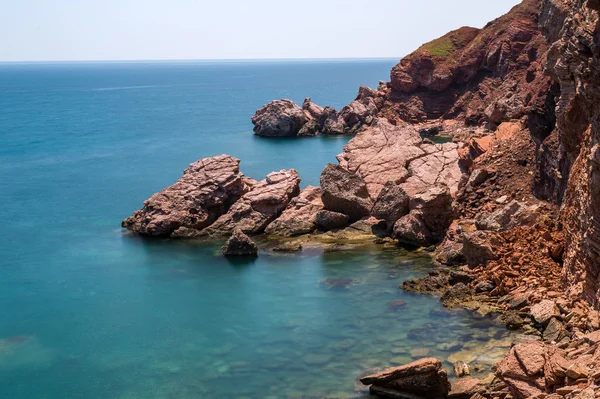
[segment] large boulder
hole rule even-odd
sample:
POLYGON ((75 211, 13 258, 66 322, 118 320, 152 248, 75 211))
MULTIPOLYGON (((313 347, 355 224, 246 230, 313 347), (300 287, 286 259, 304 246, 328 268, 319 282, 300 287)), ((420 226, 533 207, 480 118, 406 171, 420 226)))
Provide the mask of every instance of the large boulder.
POLYGON ((394 224, 392 237, 396 239, 401 243, 413 246, 422 247, 429 246, 434 242, 434 238, 424 222, 421 213, 417 211, 411 211, 410 213, 402 217, 394 224))
POLYGON ((308 186, 296 197, 292 200, 280 216, 266 227, 265 233, 284 236, 293 236, 305 234, 312 232, 317 228, 316 222, 318 213, 323 209, 323 204, 321 198, 322 193, 320 187, 308 186))
POLYGON ((442 369, 442 365, 439 360, 432 358, 426 358, 398 367, 390 368, 376 374, 365 376, 359 380, 365 385, 370 385, 371 392, 382 397, 396 398, 433 399, 439 399, 446 398, 450 390, 450 383, 449 383, 446 370, 442 369))
POLYGON ((467 232, 462 235, 463 253, 468 265, 472 268, 482 265, 486 265, 487 263, 495 258, 493 246, 496 242, 495 238, 492 234, 481 231, 470 231, 472 232, 467 232))
POLYGON ((255 185, 252 190, 244 195, 230 208, 228 212, 220 217, 208 228, 203 231, 207 235, 227 235, 232 233, 234 229, 238 228, 247 234, 258 234, 264 232, 265 228, 283 212, 293 198, 299 194, 300 178, 295 169, 270 173, 266 178, 255 185))
POLYGON ((223 255, 228 256, 258 256, 258 248, 254 242, 245 234, 239 229, 235 229, 232 235, 221 249, 223 255))
POLYGON ((153 195, 144 202, 144 207, 122 222, 122 227, 142 235, 166 237, 171 235, 174 231, 180 228, 198 230, 202 229, 210 225, 234 203, 251 189, 251 181, 245 178, 239 169, 240 160, 227 155, 220 155, 195 161, 189 168, 184 171, 184 175, 173 185, 153 195))
POLYGON ((411 126, 396 126, 391 124, 383 118, 376 118, 371 125, 362 129, 344 148, 343 153, 338 156, 339 164, 349 171, 361 177, 366 183, 371 198, 377 198, 386 183, 391 181, 397 184, 406 183, 410 186, 410 191, 421 192, 433 185, 441 183, 448 186, 452 195, 457 192, 459 183, 462 173, 458 165, 458 147, 455 143, 431 144, 423 141, 417 130, 411 126))
POLYGON ((375 202, 371 212, 371 215, 379 219, 385 220, 389 230, 391 230, 398 219, 408 214, 409 210, 409 203, 410 199, 408 195, 401 186, 392 181, 388 181, 382 188, 375 202))
POLYGON ((350 219, 349 216, 341 213, 326 210, 322 210, 317 213, 316 221, 317 225, 325 230, 333 230, 337 229, 342 228, 348 225, 350 219))
POLYGON ((373 204, 366 185, 364 181, 357 175, 348 171, 340 165, 328 164, 322 172, 320 180, 322 192, 322 199, 325 209, 336 212, 342 213, 348 215, 353 222, 369 215, 373 204))
POLYGON ((504 206, 492 212, 486 212, 481 214, 476 218, 475 223, 478 229, 483 230, 502 231, 520 226, 529 226, 535 223, 538 218, 538 205, 528 205, 518 201, 514 200, 504 206))
POLYGON ((254 126, 255 135, 269 137, 292 137, 297 136, 299 132, 302 128, 309 120, 303 109, 290 100, 286 99, 282 99, 273 101, 259 109, 252 118, 252 122, 254 126))

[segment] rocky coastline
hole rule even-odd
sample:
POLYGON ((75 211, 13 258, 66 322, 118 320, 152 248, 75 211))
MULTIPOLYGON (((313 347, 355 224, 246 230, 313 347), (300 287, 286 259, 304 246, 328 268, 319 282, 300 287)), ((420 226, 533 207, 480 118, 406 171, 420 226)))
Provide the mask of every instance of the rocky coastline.
POLYGON ((355 100, 339 111, 305 100, 301 107, 286 99, 273 101, 257 111, 252 119, 255 134, 267 137, 294 137, 341 134, 354 134, 335 164, 324 167, 319 187, 300 188, 300 177, 294 169, 274 172, 257 182, 240 172, 240 160, 223 154, 192 163, 178 182, 146 200, 143 207, 122 222, 123 227, 139 235, 183 239, 233 236, 232 255, 240 246, 252 256, 257 249, 247 236, 263 235, 277 243, 277 249, 295 251, 316 243, 334 251, 362 240, 429 250, 438 266, 428 276, 403 283, 403 290, 440 296, 445 307, 465 307, 483 316, 498 317, 510 329, 520 331, 519 339, 495 368, 493 377, 482 381, 468 376, 470 364, 462 360, 455 362, 457 380, 452 385, 437 359, 426 359, 361 378, 379 396, 405 398, 591 398, 600 397, 600 190, 600 49, 599 2, 595 0, 525 0, 508 13, 480 29, 464 27, 420 47, 392 69, 389 82, 382 82, 376 90, 361 87, 355 100))

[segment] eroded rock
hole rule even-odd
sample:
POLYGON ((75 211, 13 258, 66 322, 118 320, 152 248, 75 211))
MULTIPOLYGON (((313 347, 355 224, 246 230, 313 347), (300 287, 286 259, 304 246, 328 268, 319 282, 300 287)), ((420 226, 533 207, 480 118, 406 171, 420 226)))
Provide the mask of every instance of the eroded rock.
POLYGON ((235 229, 232 235, 221 249, 221 252, 226 256, 258 256, 258 248, 254 242, 245 234, 239 229, 235 229))
POLYGON ((193 232, 201 230, 211 224, 234 203, 251 189, 251 181, 245 179, 239 168, 240 160, 227 155, 220 155, 195 161, 189 168, 184 171, 184 175, 173 185, 152 196, 144 202, 144 207, 122 222, 122 227, 140 234, 150 236, 169 236, 179 228, 189 229, 193 232))
POLYGON ((325 209, 336 212, 342 213, 349 216, 353 222, 369 215, 372 207, 372 200, 367 189, 365 182, 357 175, 351 172, 339 165, 328 164, 323 171, 320 178, 322 193, 322 199, 325 209))
POLYGON ((309 120, 303 109, 290 100, 286 99, 282 99, 273 101, 259 109, 252 118, 252 122, 254 126, 255 135, 269 137, 292 137, 297 136, 299 132, 302 128, 309 120))
POLYGON ((320 187, 308 186, 297 197, 293 198, 280 216, 266 227, 265 233, 284 236, 293 236, 307 234, 313 231, 317 228, 317 215, 323 208, 323 204, 321 198, 322 193, 320 187))

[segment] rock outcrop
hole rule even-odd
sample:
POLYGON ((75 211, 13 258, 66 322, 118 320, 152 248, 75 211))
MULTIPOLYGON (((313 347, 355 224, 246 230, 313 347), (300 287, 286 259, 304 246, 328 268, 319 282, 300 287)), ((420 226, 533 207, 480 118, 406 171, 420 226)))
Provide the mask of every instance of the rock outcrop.
POLYGON ((406 183, 406 192, 419 192, 427 187, 438 183, 447 185, 452 193, 456 192, 462 173, 458 165, 458 147, 455 143, 437 144, 430 144, 423 141, 417 129, 411 126, 394 126, 384 119, 380 118, 374 121, 373 125, 363 129, 344 147, 344 152, 337 157, 341 166, 349 171, 358 175, 366 182, 370 197, 376 199, 384 186, 387 182, 406 183))
POLYGON ((292 199, 300 193, 300 178, 295 170, 291 169, 271 173, 263 180, 259 182, 248 192, 241 197, 226 213, 221 216, 210 226, 204 230, 204 234, 218 236, 231 234, 237 228, 247 234, 258 234, 264 232, 266 227, 284 211, 292 199))
POLYGON ((235 229, 232 235, 221 249, 222 254, 225 256, 258 256, 258 248, 256 244, 245 234, 239 229, 235 229))
POLYGON ((269 137, 293 137, 297 136, 301 129, 309 120, 303 109, 290 100, 284 99, 273 101, 259 109, 252 118, 252 122, 254 126, 255 135, 269 137))
POLYGON ((159 237, 167 237, 180 228, 187 228, 195 230, 200 230, 210 225, 233 204, 250 190, 252 182, 244 177, 239 168, 240 160, 226 155, 221 155, 202 159, 192 164, 184 171, 184 175, 173 185, 152 196, 144 202, 144 207, 122 222, 122 227, 143 235, 159 237))
POLYGON ((525 0, 504 16, 490 23, 482 29, 463 27, 422 46, 416 51, 403 59, 391 71, 391 88, 382 111, 386 117, 398 118, 411 122, 421 122, 442 117, 449 119, 460 119, 475 125, 486 121, 494 123, 520 118, 528 111, 535 109, 537 114, 544 115, 546 94, 550 86, 550 79, 543 73, 544 59, 548 46, 541 32, 538 22, 541 0, 525 0))
POLYGON ((371 392, 382 397, 396 398, 433 399, 439 399, 446 398, 450 390, 450 386, 446 370, 442 369, 442 365, 439 360, 432 358, 426 358, 398 367, 387 369, 379 373, 363 377, 359 380, 365 385, 369 385, 371 392))
POLYGON ((328 164, 323 171, 320 178, 322 193, 322 199, 325 209, 330 211, 337 212, 347 215, 353 222, 369 215, 372 207, 372 201, 365 183, 359 176, 351 172, 339 165, 328 164))
POLYGON ((272 234, 284 236, 294 236, 311 233, 317 228, 317 215, 323 208, 323 203, 321 199, 322 193, 320 187, 309 186, 303 190, 297 197, 293 198, 289 204, 280 216, 266 227, 265 232, 268 234, 272 234))

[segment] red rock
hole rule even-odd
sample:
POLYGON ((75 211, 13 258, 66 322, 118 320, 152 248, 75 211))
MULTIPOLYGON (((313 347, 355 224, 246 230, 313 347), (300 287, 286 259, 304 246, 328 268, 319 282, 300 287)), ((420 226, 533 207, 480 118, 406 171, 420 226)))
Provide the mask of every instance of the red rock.
POLYGON ((258 249, 255 243, 245 234, 239 229, 235 229, 232 235, 221 249, 223 255, 228 256, 258 256, 258 249))
POLYGON ((144 202, 144 207, 122 222, 123 227, 140 234, 151 236, 170 236, 173 232, 182 227, 198 231, 210 225, 235 202, 251 189, 251 182, 245 179, 239 168, 240 160, 226 155, 202 159, 192 164, 184 171, 184 175, 173 185, 152 196, 144 202))
POLYGON ((316 220, 318 212, 323 209, 323 204, 321 198, 322 193, 320 187, 308 186, 297 197, 293 198, 280 216, 266 227, 265 233, 286 236, 292 236, 310 233, 317 228, 316 220))
POLYGON ((297 136, 300 130, 308 120, 306 115, 301 108, 292 101, 287 99, 273 101, 255 112, 257 113, 251 118, 254 125, 254 131, 256 135, 270 137, 284 137, 297 136))
POLYGON ((322 200, 326 210, 342 213, 349 216, 353 222, 369 215, 372 207, 372 200, 370 196, 366 185, 362 178, 339 165, 328 164, 322 172, 321 177, 322 200))
POLYGON ((466 377, 457 380, 451 384, 451 390, 448 396, 449 399, 471 399, 471 397, 477 394, 481 394, 486 392, 486 388, 484 383, 480 380, 476 378, 466 377))
POLYGON ((532 306, 531 311, 532 316, 536 322, 542 324, 546 324, 551 318, 556 316, 560 316, 560 311, 557 306, 555 302, 551 300, 544 300, 539 303, 532 306))

